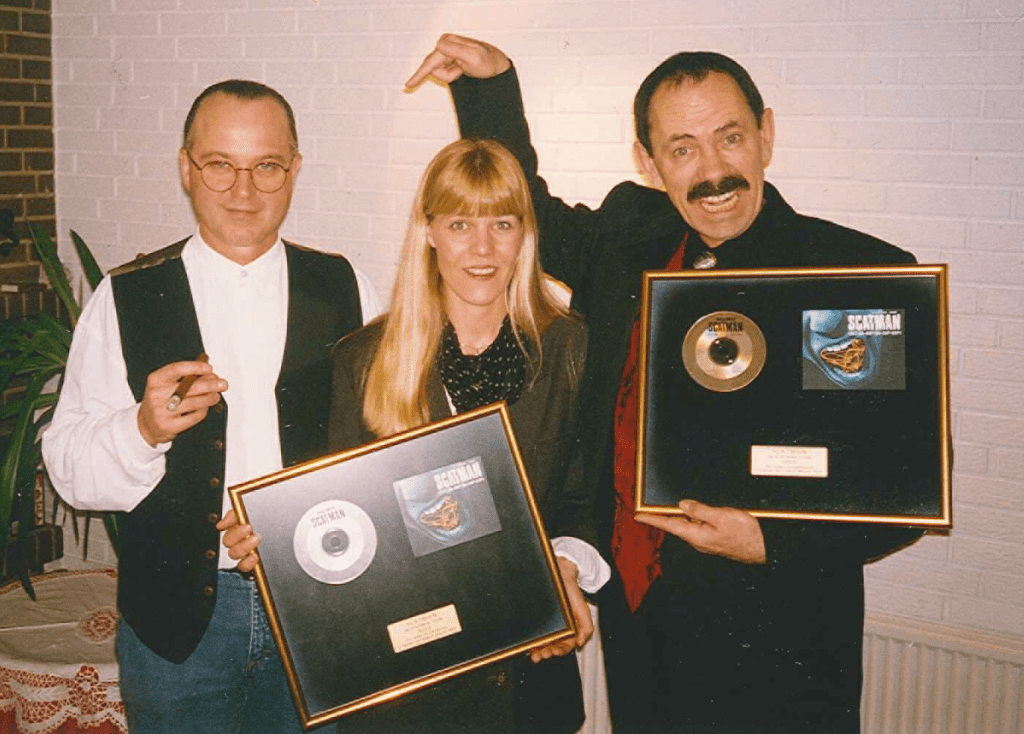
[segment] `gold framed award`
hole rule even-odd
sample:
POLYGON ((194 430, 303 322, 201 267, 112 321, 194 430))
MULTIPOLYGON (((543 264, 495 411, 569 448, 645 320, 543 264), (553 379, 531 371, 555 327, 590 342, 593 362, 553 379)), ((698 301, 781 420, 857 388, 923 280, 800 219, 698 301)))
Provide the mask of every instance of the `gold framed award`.
POLYGON ((574 624, 555 561, 521 459, 505 403, 496 403, 355 449, 317 459, 229 489, 237 516, 261 536, 256 579, 303 726, 309 728, 410 694, 427 686, 575 635, 574 624))
POLYGON ((935 527, 951 527, 951 468, 946 265, 651 272, 644 275, 641 315, 636 510, 677 515, 682 498, 744 509, 759 517, 881 523, 935 527))

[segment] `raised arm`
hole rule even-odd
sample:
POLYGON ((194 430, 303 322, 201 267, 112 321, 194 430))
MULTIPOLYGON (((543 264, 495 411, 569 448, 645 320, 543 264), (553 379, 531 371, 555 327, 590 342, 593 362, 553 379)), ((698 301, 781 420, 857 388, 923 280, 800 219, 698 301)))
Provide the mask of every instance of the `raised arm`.
POLYGON ((532 146, 517 75, 507 56, 494 46, 481 41, 445 34, 408 82, 408 86, 415 86, 429 75, 449 83, 462 137, 494 138, 510 149, 523 169, 530 187, 539 227, 542 263, 545 270, 574 289, 582 287, 584 276, 600 242, 615 238, 615 231, 627 232, 637 225, 629 211, 609 210, 605 205, 594 211, 582 205, 571 206, 549 193, 546 182, 538 174, 537 156, 532 146))

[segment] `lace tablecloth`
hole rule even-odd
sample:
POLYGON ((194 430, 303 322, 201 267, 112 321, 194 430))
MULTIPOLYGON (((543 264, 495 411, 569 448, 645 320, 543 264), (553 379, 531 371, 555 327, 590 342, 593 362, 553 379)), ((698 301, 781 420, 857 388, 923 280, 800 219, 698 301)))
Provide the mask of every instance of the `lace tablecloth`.
POLYGON ((112 569, 74 572, 57 572, 34 577, 33 584, 37 599, 34 603, 16 582, 0 587, 0 733, 47 734, 127 734, 123 703, 120 697, 114 645, 117 618, 116 605, 116 574, 112 569))

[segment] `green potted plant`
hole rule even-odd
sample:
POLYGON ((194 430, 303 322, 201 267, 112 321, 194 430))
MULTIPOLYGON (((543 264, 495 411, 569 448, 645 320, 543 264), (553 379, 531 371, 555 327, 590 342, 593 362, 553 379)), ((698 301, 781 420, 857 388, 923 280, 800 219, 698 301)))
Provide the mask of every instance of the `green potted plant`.
MULTIPOLYGON (((0 408, 0 420, 14 420, 6 453, 0 464, 0 549, 6 549, 12 526, 30 529, 33 523, 33 488, 41 462, 40 434, 52 418, 62 385, 73 332, 81 311, 51 238, 40 225, 30 224, 33 245, 51 286, 67 313, 70 326, 47 314, 37 313, 6 321, 0 327, 0 393, 15 381, 24 384, 24 390, 0 408)), ((102 273, 85 242, 73 229, 71 235, 87 281, 93 289, 102 278, 102 273)), ((27 555, 23 547, 14 555, 21 560, 18 572, 25 590, 34 598, 26 563, 27 555)), ((104 523, 116 553, 119 546, 116 516, 106 513, 104 523)), ((26 544, 27 532, 17 534, 17 543, 26 544)))

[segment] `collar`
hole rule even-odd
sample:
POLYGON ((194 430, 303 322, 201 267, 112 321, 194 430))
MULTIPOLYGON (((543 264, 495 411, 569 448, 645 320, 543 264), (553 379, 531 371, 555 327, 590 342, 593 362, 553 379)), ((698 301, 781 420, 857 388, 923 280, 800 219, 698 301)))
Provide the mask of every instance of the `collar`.
POLYGON ((632 242, 647 242, 668 239, 678 242, 684 232, 691 229, 675 207, 664 190, 633 184, 640 195, 630 202, 633 209, 643 212, 644 216, 641 221, 632 223, 635 228, 631 235, 632 242))
MULTIPOLYGON (((780 256, 803 244, 796 241, 800 229, 793 226, 796 214, 773 185, 765 180, 764 187, 764 204, 751 226, 738 236, 721 244, 713 250, 719 268, 745 268, 766 267, 778 263, 780 256), (789 242, 777 242, 780 236, 792 238, 789 242)), ((664 263, 672 253, 686 231, 690 233, 687 256, 683 267, 689 268, 695 255, 709 250, 700 237, 685 221, 663 190, 645 189, 649 194, 664 197, 664 206, 652 208, 652 215, 636 231, 637 240, 648 243, 647 251, 636 252, 637 258, 644 258, 647 267, 652 267, 649 263, 664 263)))
POLYGON ((284 265, 285 251, 283 242, 279 236, 268 251, 255 260, 243 266, 222 255, 209 246, 202 237, 197 226, 194 236, 184 245, 183 256, 187 253, 204 271, 220 277, 236 278, 244 273, 248 276, 260 277, 276 272, 284 265))

